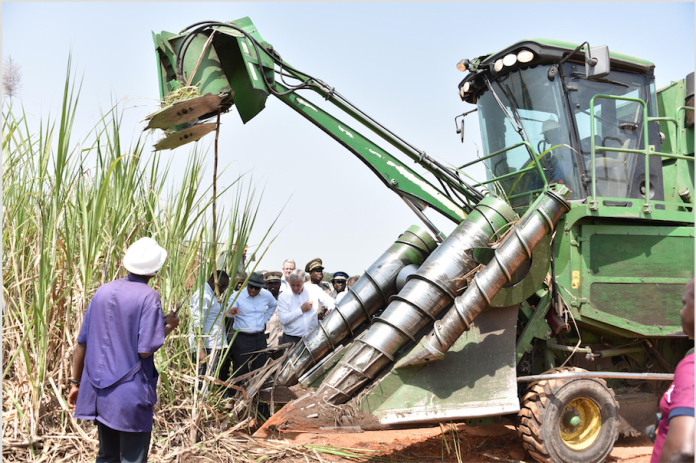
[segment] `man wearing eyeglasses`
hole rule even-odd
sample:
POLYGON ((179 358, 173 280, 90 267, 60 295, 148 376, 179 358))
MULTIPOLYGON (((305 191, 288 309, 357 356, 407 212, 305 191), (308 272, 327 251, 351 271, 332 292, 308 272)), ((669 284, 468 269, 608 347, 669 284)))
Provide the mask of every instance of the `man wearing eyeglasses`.
POLYGON ((233 377, 240 376, 263 366, 267 358, 266 353, 256 355, 252 358, 250 353, 267 348, 265 328, 277 306, 277 302, 273 295, 267 290, 263 275, 255 271, 250 277, 246 287, 230 295, 228 317, 234 317, 233 329, 236 333, 232 347, 232 357, 235 370, 233 377))

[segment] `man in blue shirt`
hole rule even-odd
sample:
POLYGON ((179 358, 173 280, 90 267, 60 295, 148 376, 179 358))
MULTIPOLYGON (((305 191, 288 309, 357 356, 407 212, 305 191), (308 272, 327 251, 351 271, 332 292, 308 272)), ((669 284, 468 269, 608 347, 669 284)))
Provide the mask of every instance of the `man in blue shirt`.
MULTIPOLYGON (((229 285, 229 277, 225 271, 217 270, 217 291, 212 290, 215 286, 215 275, 211 274, 209 280, 192 294, 190 301, 191 324, 189 328, 189 340, 190 348, 194 362, 198 363, 198 375, 212 375, 216 373, 220 358, 228 344, 225 328, 225 313, 218 300, 218 295, 222 295, 227 289, 229 285)), ((224 362, 217 377, 225 382, 229 379, 229 362, 224 362)))
POLYGON ((153 420, 153 405, 157 402, 156 388, 158 376, 152 355, 164 344, 165 336, 179 325, 179 318, 173 313, 163 316, 159 294, 147 284, 165 262, 168 253, 152 239, 145 237, 132 244, 124 256, 123 265, 130 273, 124 278, 105 284, 96 291, 89 305, 77 340, 78 344, 74 356, 72 387, 68 397, 68 403, 77 418, 95 421, 98 428, 99 446, 96 462, 146 462, 153 420))
POLYGON ((250 359, 250 353, 268 348, 265 333, 265 327, 276 308, 277 302, 273 295, 267 290, 263 275, 255 271, 250 277, 245 288, 232 294, 230 298, 228 315, 234 318, 233 328, 235 333, 232 349, 233 362, 235 371, 233 377, 240 376, 263 366, 268 356, 265 352, 250 359))

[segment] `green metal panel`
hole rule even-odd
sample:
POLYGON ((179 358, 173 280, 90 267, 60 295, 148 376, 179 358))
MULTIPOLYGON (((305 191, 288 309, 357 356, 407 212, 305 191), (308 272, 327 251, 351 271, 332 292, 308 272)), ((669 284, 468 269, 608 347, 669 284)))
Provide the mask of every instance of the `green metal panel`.
POLYGON ((686 115, 685 110, 678 110, 686 104, 686 80, 684 79, 672 83, 668 86, 658 90, 657 95, 658 112, 660 116, 675 119, 679 122, 679 129, 675 124, 668 121, 659 121, 660 130, 665 136, 665 140, 662 144, 662 151, 678 154, 685 154, 694 153, 694 128, 685 128, 684 125, 686 115), (677 137, 681 137, 682 143, 682 153, 677 153, 677 137))
POLYGON ((663 283, 665 282, 642 284, 636 289, 636 283, 607 283, 595 282, 590 285, 590 300, 593 307, 597 310, 624 320, 629 324, 633 321, 646 326, 663 326, 662 331, 667 326, 679 327, 681 325, 680 312, 684 283, 663 283), (633 306, 626 302, 639 296, 641 301, 640 306, 633 306))
POLYGON ((532 352, 532 342, 535 338, 540 339, 549 339, 552 333, 552 331, 546 319, 546 315, 550 306, 551 296, 550 292, 546 292, 541 299, 535 308, 524 329, 517 340, 516 347, 516 363, 518 363, 526 353, 532 352))
MULTIPOLYGON (((247 38, 237 38, 222 34, 218 34, 213 40, 216 50, 219 50, 220 63, 229 80, 233 95, 233 99, 243 122, 246 123, 264 109, 269 92, 261 74, 255 49, 247 38)), ((262 61, 272 69, 272 62, 267 64, 268 56, 259 49, 262 56, 262 61)), ((266 76, 269 83, 273 82, 273 72, 266 76)))
MULTIPOLYGON (((176 81, 176 56, 183 44, 186 34, 174 34, 164 31, 159 34, 153 34, 157 54, 160 79, 160 93, 161 99, 182 85, 189 83, 198 87, 201 94, 210 93, 216 95, 222 93, 232 93, 225 102, 230 103, 234 100, 242 120, 246 123, 264 108, 269 91, 263 77, 272 85, 275 76, 273 60, 260 48, 256 49, 251 41, 240 31, 227 27, 216 26, 205 34, 198 34, 190 42, 183 58, 183 82, 176 81), (207 43, 211 34, 214 34, 211 43, 207 43)), ((269 46, 261 37, 248 16, 230 23, 255 38, 264 46, 269 46)))
MULTIPOLYGON (((666 136, 661 149, 664 152, 679 154, 694 153, 694 127, 688 128, 684 126, 686 111, 678 109, 685 105, 686 89, 686 81, 684 79, 683 79, 657 91, 657 102, 659 115, 679 122, 679 126, 668 120, 659 121, 660 131, 666 136), (678 144, 681 148, 681 153, 677 153, 678 144), (678 142, 678 137, 682 139, 678 142)), ((693 163, 682 159, 663 159, 663 172, 665 199, 669 201, 682 202, 679 193, 688 188, 693 198, 694 192, 694 168, 693 163)), ((684 209, 677 206, 666 206, 671 210, 684 209)))
POLYGON ((692 227, 632 224, 620 225, 598 225, 582 224, 580 230, 581 255, 579 298, 589 301, 580 305, 579 311, 583 320, 589 319, 633 333, 650 336, 662 336, 681 332, 678 310, 684 285, 693 277, 694 231, 692 227))
MULTIPOLYGON (((687 188, 692 197, 691 202, 693 203, 694 191, 694 163, 681 159, 664 159, 662 164, 663 166, 663 179, 665 198, 666 201, 678 202, 683 201, 679 194, 687 188)), ((685 204, 683 206, 669 205, 666 206, 667 210, 674 211, 685 211, 691 213, 687 208, 693 209, 693 204, 685 204)))
POLYGON ((589 238, 589 248, 590 252, 588 268, 593 276, 606 277, 616 277, 625 276, 639 278, 676 278, 688 281, 693 275, 693 259, 684 259, 683 256, 694 256, 693 228, 687 227, 656 226, 636 225, 628 227, 616 226, 599 226, 589 225, 582 227, 582 236, 589 238))
POLYGON ((448 420, 500 415, 519 411, 515 365, 515 334, 518 306, 488 310, 477 317, 469 331, 465 332, 450 349, 444 359, 439 362, 391 371, 377 383, 361 401, 360 408, 364 411, 373 414, 384 424, 440 422, 448 420))
MULTIPOLYGON (((191 42, 184 57, 183 76, 185 85, 190 79, 190 84, 198 86, 201 94, 210 93, 216 95, 230 90, 228 79, 222 69, 214 47, 209 46, 204 49, 207 40, 207 36, 197 35, 191 42), (194 76, 190 77, 200 57, 201 61, 194 76)), ((176 53, 184 39, 184 35, 176 35, 164 31, 155 36, 156 49, 160 70, 160 93, 161 99, 181 86, 176 80, 176 53)))

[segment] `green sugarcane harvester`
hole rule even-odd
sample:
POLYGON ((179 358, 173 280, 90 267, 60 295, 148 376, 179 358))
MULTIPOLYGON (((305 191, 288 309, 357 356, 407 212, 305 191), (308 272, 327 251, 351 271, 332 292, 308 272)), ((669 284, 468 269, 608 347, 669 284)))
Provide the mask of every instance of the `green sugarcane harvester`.
POLYGON ((312 427, 302 401, 352 405, 382 427, 464 420, 469 424, 486 424, 503 415, 515 418, 525 447, 537 461, 601 461, 610 453, 619 432, 636 433, 653 423, 659 401, 679 360, 694 343, 682 334, 679 312, 684 285, 694 276, 694 98, 693 75, 656 91, 652 63, 597 47, 540 39, 523 40, 501 51, 457 63, 457 68, 468 73, 457 89, 462 101, 477 106, 454 119, 463 141, 465 117, 476 111, 480 122, 484 157, 458 167, 444 165, 382 126, 325 83, 288 65, 271 45, 263 41, 249 17, 234 22, 197 22, 178 34, 154 34, 162 99, 186 86, 195 86, 200 96, 175 103, 152 115, 148 127, 174 130, 156 145, 165 150, 196 140, 216 127, 214 118, 235 106, 245 124, 262 110, 269 95, 276 96, 362 160, 424 222, 426 229, 412 226, 372 264, 339 305, 318 327, 292 348, 275 376, 276 387, 306 388, 309 393, 285 406, 266 423, 282 430, 312 427), (356 130, 371 131, 436 178, 432 183, 356 130), (427 206, 459 224, 446 238, 424 214, 427 206), (328 114, 308 98, 311 90, 344 112, 351 126, 328 114), (463 170, 482 161, 488 178, 474 184, 464 180, 463 170))

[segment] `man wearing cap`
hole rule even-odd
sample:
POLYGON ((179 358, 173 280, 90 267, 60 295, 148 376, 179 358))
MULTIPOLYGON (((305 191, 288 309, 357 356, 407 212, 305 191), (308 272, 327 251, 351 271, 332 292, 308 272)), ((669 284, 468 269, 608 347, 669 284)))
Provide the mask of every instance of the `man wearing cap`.
POLYGON ((298 268, 292 272, 288 278, 291 290, 280 294, 278 301, 278 315, 283 331, 282 344, 290 342, 295 343, 314 329, 318 323, 317 311, 321 305, 326 307, 329 313, 336 307, 332 298, 315 285, 305 283, 305 272, 298 268))
MULTIPOLYGON (((282 333, 277 311, 275 309, 269 321, 266 325, 265 334, 266 334, 268 347, 277 347, 282 333)), ((273 271, 272 272, 268 272, 263 276, 266 283, 266 288, 273 296, 277 301, 280 294, 282 272, 273 271)))
MULTIPOLYGON (((189 344, 191 352, 198 364, 198 375, 213 375, 217 369, 222 351, 228 345, 225 324, 225 313, 219 301, 219 297, 226 291, 229 285, 229 276, 225 271, 217 270, 217 291, 212 290, 215 286, 215 277, 213 273, 205 284, 191 295, 190 304, 190 311, 192 323, 189 327, 189 344)), ((230 361, 225 361, 217 377, 225 382, 229 377, 229 371, 230 361)))
POLYGON ((68 396, 68 403, 76 418, 95 421, 98 429, 99 449, 96 462, 128 461, 133 462, 147 461, 153 418, 153 405, 157 402, 156 388, 159 375, 154 364, 153 354, 164 344, 165 337, 179 325, 179 319, 173 312, 164 318, 159 294, 147 283, 160 270, 167 257, 167 252, 152 239, 145 237, 132 244, 124 256, 123 265, 130 273, 126 277, 102 285, 93 296, 87 309, 79 335, 73 361, 73 376, 70 380, 72 386, 68 396))
POLYGON ((268 348, 264 331, 266 326, 277 306, 277 301, 271 293, 265 289, 266 284, 262 275, 255 271, 249 278, 246 287, 230 296, 227 315, 234 318, 233 328, 236 333, 232 347, 233 360, 235 371, 233 377, 240 376, 263 366, 267 358, 266 353, 256 355, 249 366, 250 353, 268 348))
MULTIPOLYGON (((323 281, 323 271, 324 269, 321 258, 315 258, 308 263, 305 268, 305 272, 309 273, 310 280, 310 284, 315 285, 320 289, 327 293, 331 296, 332 290, 331 286, 327 283, 323 281)), ((326 314, 322 310, 319 313, 319 318, 320 320, 324 318, 326 314)))
POLYGON ((339 302, 347 293, 347 285, 348 274, 344 272, 339 271, 334 273, 331 282, 334 288, 331 295, 335 301, 335 302, 339 302))

